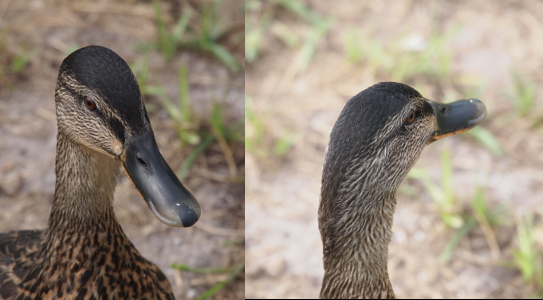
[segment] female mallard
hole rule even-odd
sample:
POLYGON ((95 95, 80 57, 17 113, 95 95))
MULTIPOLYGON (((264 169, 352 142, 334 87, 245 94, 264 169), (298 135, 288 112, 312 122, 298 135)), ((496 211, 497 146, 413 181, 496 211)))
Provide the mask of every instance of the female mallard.
POLYGON ((49 221, 49 228, 44 231, 23 231, 0 234, 0 299, 174 299, 169 282, 157 266, 142 257, 124 233, 115 216, 112 205, 114 189, 120 164, 157 218, 168 225, 187 227, 193 225, 200 217, 200 208, 194 197, 180 182, 159 153, 136 79, 127 64, 114 52, 104 47, 90 46, 75 51, 64 60, 61 66, 56 86, 55 99, 58 124, 57 148, 55 172, 56 181, 53 205, 49 221))
POLYGON ((396 201, 395 192, 426 145, 440 138, 465 131, 481 123, 486 118, 486 109, 483 103, 476 99, 462 100, 448 104, 442 104, 426 99, 411 87, 397 83, 387 82, 377 84, 361 92, 348 102, 339 117, 332 131, 324 163, 319 211, 319 227, 323 243, 325 273, 320 298, 395 298, 388 275, 387 266, 388 247, 391 237, 391 228, 396 201))

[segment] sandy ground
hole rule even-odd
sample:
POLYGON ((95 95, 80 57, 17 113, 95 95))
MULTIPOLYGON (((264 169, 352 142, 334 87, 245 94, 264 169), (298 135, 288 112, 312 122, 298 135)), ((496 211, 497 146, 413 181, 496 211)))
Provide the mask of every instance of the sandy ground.
MULTIPOLYGON (((46 228, 53 196, 55 178, 54 169, 56 138, 56 122, 54 102, 54 89, 59 67, 69 48, 77 48, 92 44, 103 45, 115 51, 130 64, 143 55, 137 46, 155 40, 157 35, 153 9, 150 2, 115 1, 82 2, 60 1, 18 1, 0 0, 0 48, 4 55, 18 53, 19 49, 37 50, 30 63, 20 74, 0 76, 0 232, 12 230, 46 228)), ((169 267, 173 263, 209 268, 238 267, 244 263, 244 184, 209 178, 227 178, 230 173, 220 147, 215 143, 196 161, 184 183, 199 201, 202 208, 202 216, 198 224, 191 228, 185 229, 168 227, 156 219, 123 173, 118 181, 114 204, 117 217, 126 233, 141 253, 160 267, 168 277, 177 299, 192 299, 229 275, 183 273, 169 267)), ((174 100, 178 92, 178 68, 183 64, 187 65, 191 97, 196 113, 205 119, 209 116, 214 99, 220 102, 227 125, 244 119, 244 72, 235 74, 209 56, 185 51, 178 51, 172 63, 166 62, 161 54, 151 49, 149 53, 149 83, 163 85, 174 100)), ((144 100, 156 108, 149 113, 159 148, 172 169, 177 170, 193 147, 182 146, 174 131, 174 125, 157 100, 151 97, 144 100)), ((244 294, 244 276, 242 275, 212 298, 216 299, 241 299, 244 294)), ((242 21, 242 1, 223 1, 223 10, 229 22, 226 26, 242 21)), ((244 147, 242 142, 230 144, 240 176, 244 171, 244 147)), ((162 3, 168 25, 186 4, 174 6, 162 3)))
MULTIPOLYGON (((533 79, 539 92, 542 80, 543 3, 535 1, 417 1, 346 1, 301 1, 322 17, 332 17, 334 22, 328 34, 319 41, 314 57, 304 72, 293 68, 300 46, 287 46, 279 36, 282 27, 300 38, 310 29, 306 23, 285 9, 274 7, 272 31, 265 36, 260 59, 248 66, 246 73, 246 93, 252 100, 252 108, 266 128, 269 149, 273 147, 273 141, 290 136, 294 146, 284 155, 263 157, 247 151, 247 168, 249 175, 246 199, 246 297, 251 298, 310 298, 318 296, 323 275, 321 241, 317 226, 317 217, 323 156, 331 128, 346 102, 354 95, 377 82, 393 80, 393 74, 372 71, 366 63, 354 64, 345 57, 343 39, 347 31, 355 29, 382 42, 385 51, 404 38, 424 48, 434 30, 443 34, 457 27, 446 47, 453 57, 450 73, 445 76, 445 83, 423 76, 413 78, 407 83, 415 87, 427 98, 443 102, 478 96, 486 105, 490 116, 482 126, 494 135, 506 151, 505 155, 496 155, 466 134, 449 137, 427 147, 415 167, 428 170, 435 184, 439 184, 441 173, 441 153, 445 149, 451 152, 456 201, 468 206, 478 186, 482 188, 490 208, 506 206, 508 224, 493 228, 500 252, 494 257, 480 227, 462 240, 447 264, 438 258, 454 233, 440 221, 437 208, 419 180, 407 179, 398 192, 392 239, 389 249, 389 271, 396 295, 401 298, 522 298, 537 295, 537 291, 530 285, 523 282, 519 271, 507 266, 517 245, 514 217, 527 211, 542 215, 543 185, 543 128, 541 124, 543 103, 540 93, 536 93, 535 105, 528 116, 521 118, 514 113, 511 73, 516 70, 523 79, 533 79)), ((254 10, 250 18, 259 18, 265 15, 266 9, 254 10)), ((250 139, 257 129, 249 121, 247 133, 250 139)), ((538 250, 543 249, 543 238, 538 236, 538 250)), ((541 222, 535 224, 541 232, 541 222)))

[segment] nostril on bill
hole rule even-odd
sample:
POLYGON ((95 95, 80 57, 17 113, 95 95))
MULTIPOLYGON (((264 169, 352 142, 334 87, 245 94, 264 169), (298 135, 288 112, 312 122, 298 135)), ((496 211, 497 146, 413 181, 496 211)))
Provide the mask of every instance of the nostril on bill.
POLYGON ((148 169, 148 167, 145 161, 139 157, 137 157, 139 163, 146 169, 148 169))

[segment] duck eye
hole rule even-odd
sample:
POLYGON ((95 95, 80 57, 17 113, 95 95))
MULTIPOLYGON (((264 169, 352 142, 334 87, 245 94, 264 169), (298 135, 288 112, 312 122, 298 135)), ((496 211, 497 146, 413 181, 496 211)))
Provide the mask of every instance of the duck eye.
POLYGON ((406 124, 411 124, 415 119, 415 117, 416 115, 414 110, 411 110, 407 116, 406 120, 406 124))
POLYGON ((90 110, 96 110, 97 107, 95 101, 85 96, 83 99, 83 101, 86 107, 90 110))

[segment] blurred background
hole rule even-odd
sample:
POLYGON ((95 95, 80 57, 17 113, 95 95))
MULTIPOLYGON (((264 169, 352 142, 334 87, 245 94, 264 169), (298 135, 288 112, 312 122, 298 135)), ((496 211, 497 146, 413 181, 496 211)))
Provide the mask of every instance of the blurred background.
POLYGON ((317 218, 323 157, 331 129, 346 102, 362 90, 380 81, 402 82, 412 86, 427 98, 443 102, 466 98, 479 98, 486 104, 489 114, 485 123, 466 133, 449 137, 429 145, 398 191, 392 241, 389 248, 389 271, 396 296, 403 298, 508 298, 541 297, 543 293, 543 206, 543 95, 543 1, 439 1, 413 0, 373 1, 247 0, 246 5, 246 138, 248 181, 246 194, 246 297, 251 298, 305 298, 318 296, 323 275, 321 241, 317 225, 317 218))
POLYGON ((169 227, 157 220, 122 171, 115 193, 115 213, 125 232, 142 254, 161 268, 170 280, 177 299, 241 299, 244 295, 244 36, 243 0, 169 1, 125 0, 70 1, 66 0, 0 0, 0 231, 46 228, 54 192, 54 167, 56 144, 56 124, 54 92, 58 70, 63 59, 74 50, 92 44, 108 47, 121 56, 131 67, 139 82, 159 148, 168 163, 199 201, 202 208, 202 217, 195 227, 185 229, 169 227))

